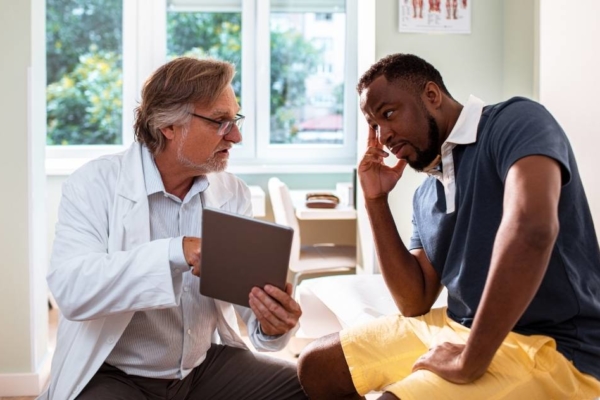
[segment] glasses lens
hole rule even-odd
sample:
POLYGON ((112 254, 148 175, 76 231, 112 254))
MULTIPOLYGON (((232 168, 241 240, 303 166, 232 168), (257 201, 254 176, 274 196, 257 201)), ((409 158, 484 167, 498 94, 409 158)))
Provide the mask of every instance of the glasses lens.
POLYGON ((224 136, 228 134, 231 130, 232 129, 234 124, 237 126, 238 130, 241 130, 245 117, 243 116, 239 116, 234 120, 230 120, 221 122, 221 125, 218 131, 219 136, 224 136))
POLYGON ((241 131, 243 124, 245 120, 245 118, 244 116, 240 116, 239 118, 235 120, 235 123, 238 129, 239 130, 241 131))
POLYGON ((221 125, 219 129, 218 134, 221 136, 223 136, 229 133, 233 124, 232 121, 223 121, 225 122, 221 122, 221 125))

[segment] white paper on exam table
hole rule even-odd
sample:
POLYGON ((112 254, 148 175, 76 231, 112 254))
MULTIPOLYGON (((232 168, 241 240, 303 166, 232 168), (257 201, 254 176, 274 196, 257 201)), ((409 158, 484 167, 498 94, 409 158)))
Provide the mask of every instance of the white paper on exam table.
MULTIPOLYGON (((345 275, 322 277, 303 281, 298 289, 299 298, 304 313, 300 323, 305 327, 306 334, 317 329, 323 331, 336 331, 336 322, 343 328, 374 320, 380 316, 398 314, 399 312, 385 284, 382 275, 364 275, 345 275), (333 316, 338 321, 329 321, 333 316)), ((447 303, 447 293, 445 288, 434 304, 433 308, 444 307, 447 303)))

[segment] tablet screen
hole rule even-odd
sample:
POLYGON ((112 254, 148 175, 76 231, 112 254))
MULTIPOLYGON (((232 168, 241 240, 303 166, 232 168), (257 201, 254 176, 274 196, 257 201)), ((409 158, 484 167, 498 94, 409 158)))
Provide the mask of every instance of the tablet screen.
POLYGON ((206 296, 249 307, 248 298, 251 289, 256 286, 262 288, 268 283, 284 290, 287 276, 293 233, 292 228, 213 208, 203 208, 202 223, 201 269, 200 293, 206 296))

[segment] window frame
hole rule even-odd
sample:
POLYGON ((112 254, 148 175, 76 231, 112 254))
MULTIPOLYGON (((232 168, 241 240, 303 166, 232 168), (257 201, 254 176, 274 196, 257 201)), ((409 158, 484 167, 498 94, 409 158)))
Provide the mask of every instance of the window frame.
MULTIPOLYGON (((233 167, 253 166, 302 165, 355 165, 356 159, 357 98, 353 84, 357 78, 357 48, 354 44, 358 43, 358 0, 346 0, 345 69, 344 102, 344 141, 343 145, 313 144, 270 144, 270 0, 241 0, 241 9, 219 6, 219 0, 215 0, 215 7, 203 7, 193 11, 240 11, 242 15, 242 70, 237 72, 242 74, 242 109, 247 118, 244 125, 242 144, 237 145, 230 162, 233 167)), ((133 125, 134 115, 133 111, 139 102, 144 80, 167 59, 167 36, 166 25, 169 0, 123 0, 123 86, 122 145, 46 145, 46 166, 49 171, 63 171, 69 163, 75 168, 90 159, 124 150, 134 141, 133 125)))
MULTIPOLYGON (((256 158, 264 163, 273 164, 284 162, 289 163, 322 164, 333 164, 354 163, 356 155, 356 143, 357 97, 354 91, 354 85, 348 83, 357 81, 357 48, 351 44, 358 42, 357 31, 358 9, 356 0, 346 0, 345 67, 344 106, 344 141, 343 145, 325 144, 270 144, 270 57, 263 57, 257 61, 257 85, 256 89, 257 97, 256 101, 257 107, 257 147, 256 158)), ((261 1, 257 11, 257 51, 270 48, 270 1, 261 1)))

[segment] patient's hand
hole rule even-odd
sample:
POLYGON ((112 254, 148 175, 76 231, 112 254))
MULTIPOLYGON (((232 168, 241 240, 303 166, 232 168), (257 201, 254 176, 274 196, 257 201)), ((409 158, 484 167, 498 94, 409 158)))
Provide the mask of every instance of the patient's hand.
POLYGON ((255 286, 249 295, 249 303, 252 310, 260 323, 262 332, 267 335, 278 335, 285 334, 296 326, 302 313, 301 309, 297 302, 291 297, 292 289, 291 284, 287 283, 285 292, 274 286, 267 284, 263 290, 255 286))
POLYGON ((413 372, 419 370, 428 370, 448 381, 459 384, 465 384, 470 383, 481 377, 485 373, 490 362, 486 360, 477 360, 467 365, 463 357, 465 345, 446 342, 432 348, 425 354, 419 358, 413 366, 413 372))

